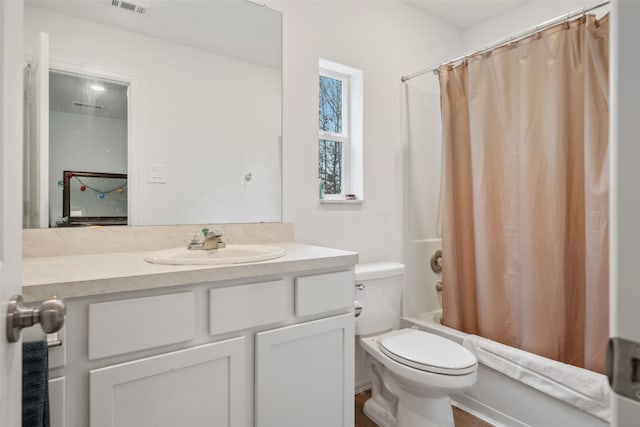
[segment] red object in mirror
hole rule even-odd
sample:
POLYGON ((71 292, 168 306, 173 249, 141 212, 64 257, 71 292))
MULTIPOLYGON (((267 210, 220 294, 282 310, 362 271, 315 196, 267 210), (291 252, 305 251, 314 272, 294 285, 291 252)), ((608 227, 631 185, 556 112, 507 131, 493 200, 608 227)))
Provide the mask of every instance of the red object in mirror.
POLYGON ((86 186, 84 185, 83 184, 80 188, 80 189, 82 192, 86 191, 86 186))

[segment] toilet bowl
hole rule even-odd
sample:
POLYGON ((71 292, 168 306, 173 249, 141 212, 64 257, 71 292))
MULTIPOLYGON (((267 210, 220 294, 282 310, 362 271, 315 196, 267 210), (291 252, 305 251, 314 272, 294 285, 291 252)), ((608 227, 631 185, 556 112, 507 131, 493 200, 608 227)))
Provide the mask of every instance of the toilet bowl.
POLYGON ((476 383, 477 369, 477 360, 473 354, 458 344, 439 336, 412 329, 402 329, 372 336, 360 337, 360 343, 367 354, 365 359, 370 377, 377 374, 379 386, 385 388, 397 398, 395 411, 381 410, 375 400, 365 406, 365 413, 382 427, 441 427, 454 425, 451 407, 450 395, 459 394, 471 388, 476 383))
POLYGON ((477 375, 477 359, 470 351, 455 342, 433 334, 413 329, 396 329, 400 314, 400 298, 401 278, 405 267, 394 262, 356 265, 356 280, 359 285, 357 294, 358 302, 363 310, 356 320, 356 332, 360 337, 359 342, 365 352, 365 362, 367 373, 372 385, 372 398, 365 403, 364 410, 366 415, 382 427, 439 427, 454 426, 450 396, 464 392, 475 384, 477 375))

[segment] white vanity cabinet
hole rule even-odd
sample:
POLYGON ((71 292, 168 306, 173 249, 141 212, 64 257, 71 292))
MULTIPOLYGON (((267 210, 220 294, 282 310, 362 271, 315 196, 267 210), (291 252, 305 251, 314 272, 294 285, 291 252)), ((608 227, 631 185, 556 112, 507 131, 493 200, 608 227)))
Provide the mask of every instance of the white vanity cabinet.
POLYGON ((90 427, 132 427, 151 426, 155 427, 198 426, 245 427, 245 337, 235 338, 90 371, 90 427))
POLYGON ((354 297, 353 265, 346 265, 338 271, 326 269, 184 285, 157 289, 67 299, 68 319, 65 337, 67 364, 50 370, 51 378, 64 378, 52 392, 51 402, 62 414, 51 427, 210 427, 353 427, 354 335, 353 301, 354 297))
POLYGON ((285 327, 256 334, 255 371, 255 427, 295 427, 304 425, 306 427, 343 427, 352 426, 354 421, 353 389, 354 333, 353 314, 343 315, 285 327))

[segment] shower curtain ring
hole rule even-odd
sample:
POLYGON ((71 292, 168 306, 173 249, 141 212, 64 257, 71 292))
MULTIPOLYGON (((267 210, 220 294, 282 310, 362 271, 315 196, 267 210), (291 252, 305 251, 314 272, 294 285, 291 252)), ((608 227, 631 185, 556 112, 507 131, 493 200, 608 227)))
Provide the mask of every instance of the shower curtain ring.
POLYGON ((565 21, 565 25, 566 29, 570 29, 570 25, 569 21, 570 17, 570 14, 568 13, 565 21))

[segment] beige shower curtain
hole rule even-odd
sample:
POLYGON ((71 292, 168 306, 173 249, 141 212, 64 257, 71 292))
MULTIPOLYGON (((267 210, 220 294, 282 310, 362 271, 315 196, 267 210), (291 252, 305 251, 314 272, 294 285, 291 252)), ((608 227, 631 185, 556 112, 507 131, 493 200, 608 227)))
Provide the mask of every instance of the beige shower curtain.
POLYGON ((608 235, 609 228, 608 125, 608 17, 597 20, 592 15, 558 25, 510 46, 501 47, 488 54, 478 55, 457 66, 441 66, 440 73, 443 120, 443 321, 446 325, 551 358, 600 372, 604 372, 604 357, 608 335, 608 235))

